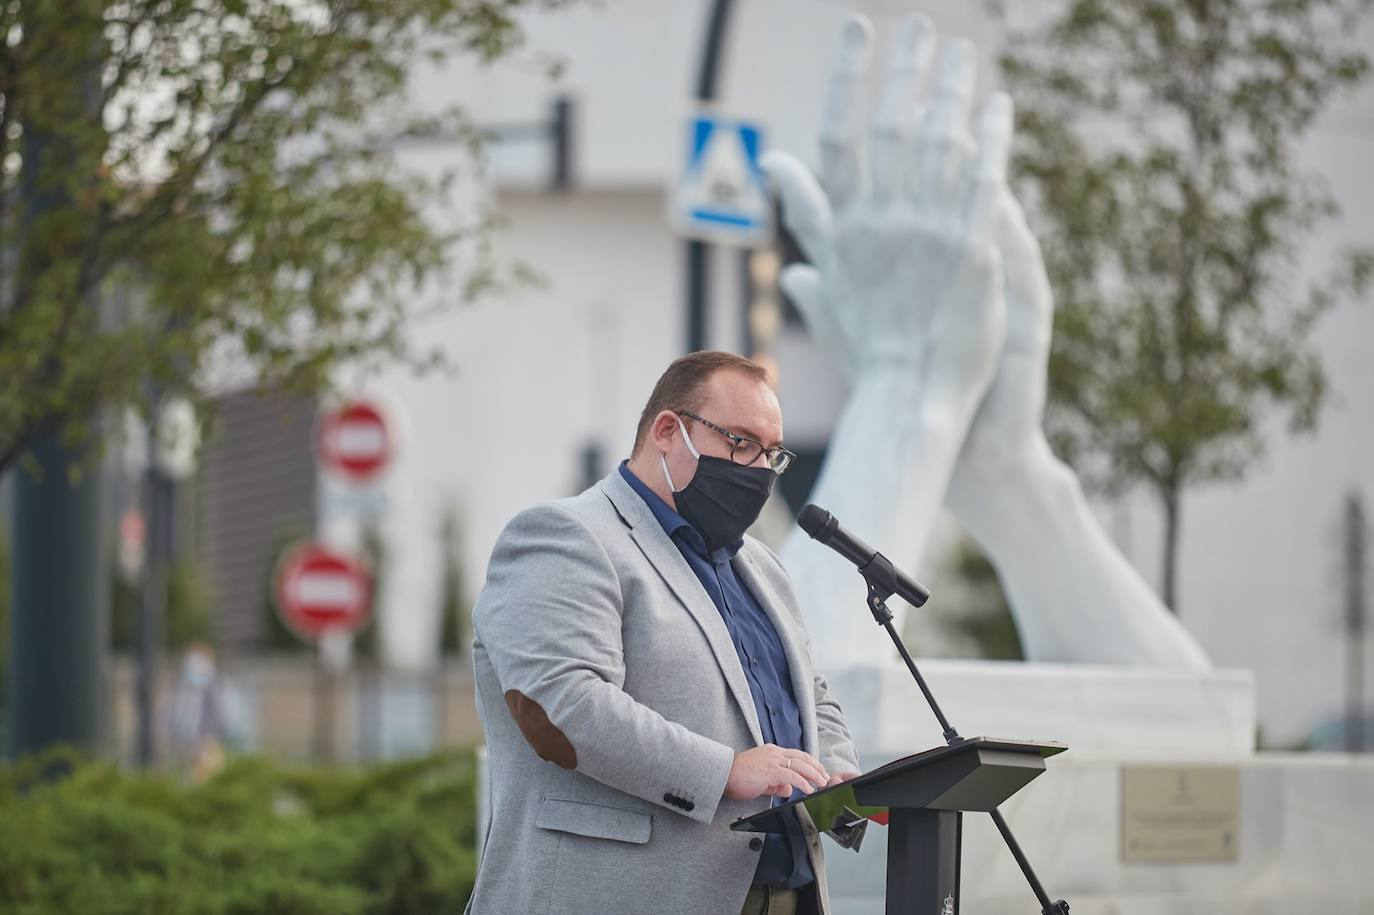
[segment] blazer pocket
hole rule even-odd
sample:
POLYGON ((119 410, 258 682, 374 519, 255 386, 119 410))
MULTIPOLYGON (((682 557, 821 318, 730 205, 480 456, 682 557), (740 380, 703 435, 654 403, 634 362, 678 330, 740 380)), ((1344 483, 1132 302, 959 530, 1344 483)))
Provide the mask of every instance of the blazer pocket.
POLYGON ((648 843, 651 833, 652 817, 650 813, 590 803, 554 798, 543 798, 536 820, 536 825, 541 828, 584 836, 638 844, 648 843))

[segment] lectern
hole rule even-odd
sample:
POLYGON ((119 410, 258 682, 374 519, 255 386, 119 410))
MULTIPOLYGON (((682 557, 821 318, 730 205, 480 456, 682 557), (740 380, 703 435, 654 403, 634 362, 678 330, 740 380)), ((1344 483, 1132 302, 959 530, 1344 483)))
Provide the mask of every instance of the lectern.
MULTIPOLYGON (((856 565, 867 586, 866 604, 876 622, 885 629, 940 725, 948 746, 897 761, 851 781, 855 804, 889 805, 894 830, 889 840, 887 913, 957 913, 962 810, 987 811, 1041 906, 1042 915, 1068 915, 1070 906, 1063 898, 1052 902, 996 805, 1044 770, 1043 758, 1068 748, 1061 744, 961 737, 943 712, 895 628, 885 599, 899 593, 919 608, 930 594, 902 573, 887 558, 843 529, 831 514, 810 503, 798 515, 798 524, 813 538, 832 547, 856 565)), ((824 798, 825 792, 818 792, 803 800, 817 825, 853 848, 862 837, 862 811, 854 808, 835 821, 833 812, 809 809, 811 798, 824 798)), ((768 811, 734 824, 735 828, 751 828, 740 824, 773 814, 768 811)))
POLYGON ((841 784, 736 821, 731 827, 738 831, 779 832, 783 829, 782 811, 803 804, 818 828, 832 833, 845 845, 865 818, 886 813, 888 828, 886 907, 887 915, 954 915, 958 912, 962 815, 964 811, 994 812, 997 806, 1045 770, 1045 758, 1067 749, 1063 744, 976 737, 900 759, 841 784))

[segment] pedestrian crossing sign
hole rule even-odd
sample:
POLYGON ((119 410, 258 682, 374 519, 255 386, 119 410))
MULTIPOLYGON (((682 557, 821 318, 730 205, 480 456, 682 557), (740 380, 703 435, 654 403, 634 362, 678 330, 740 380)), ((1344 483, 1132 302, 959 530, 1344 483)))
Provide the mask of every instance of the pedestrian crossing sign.
POLYGON ((689 119, 686 167, 670 202, 670 217, 676 231, 686 237, 744 247, 754 247, 768 241, 772 232, 772 205, 764 177, 758 163, 762 150, 764 133, 759 124, 708 114, 698 114, 689 119))

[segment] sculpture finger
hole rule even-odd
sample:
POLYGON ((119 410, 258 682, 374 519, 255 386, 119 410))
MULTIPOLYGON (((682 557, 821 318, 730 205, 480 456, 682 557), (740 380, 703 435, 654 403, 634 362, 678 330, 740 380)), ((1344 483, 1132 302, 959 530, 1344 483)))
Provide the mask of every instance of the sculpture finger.
POLYGON ((1012 101, 1005 93, 997 92, 988 96, 980 116, 977 133, 977 157, 969 178, 969 197, 968 226, 972 234, 982 235, 990 230, 999 213, 1006 184, 1007 168, 1012 132, 1012 101))
POLYGON ((929 105, 918 138, 920 166, 919 188, 922 194, 941 200, 956 185, 972 152, 973 143, 968 133, 968 119, 972 101, 976 69, 976 52, 971 42, 963 38, 952 41, 945 49, 939 63, 934 96, 929 105))
POLYGON ((928 17, 915 13, 903 22, 889 61, 887 80, 872 124, 869 166, 872 193, 879 198, 888 198, 903 191, 910 165, 910 141, 914 130, 915 98, 919 85, 930 63, 935 43, 935 29, 928 17))
POLYGON ((1053 296, 1040 246, 1027 224, 1023 209, 1010 190, 1004 187, 999 195, 997 237, 1002 256, 1008 303, 1008 348, 1031 355, 1039 367, 1042 381, 1051 341, 1054 307, 1053 296))
POLYGON ((783 291, 800 312, 814 340, 820 345, 837 353, 846 372, 851 368, 852 352, 848 341, 841 328, 824 291, 822 275, 812 266, 805 264, 792 264, 783 269, 779 282, 783 291))
POLYGON ((778 194, 782 203, 782 222, 797 241, 809 261, 813 264, 824 267, 829 261, 831 246, 833 215, 825 193, 811 171, 793 156, 779 151, 770 151, 761 158, 760 166, 770 184, 778 194))
POLYGON ((820 136, 822 178, 835 209, 841 209, 860 194, 863 182, 861 159, 860 97, 864 75, 867 69, 872 41, 872 27, 866 18, 857 15, 850 18, 843 29, 839 54, 832 71, 827 101, 822 117, 820 136))

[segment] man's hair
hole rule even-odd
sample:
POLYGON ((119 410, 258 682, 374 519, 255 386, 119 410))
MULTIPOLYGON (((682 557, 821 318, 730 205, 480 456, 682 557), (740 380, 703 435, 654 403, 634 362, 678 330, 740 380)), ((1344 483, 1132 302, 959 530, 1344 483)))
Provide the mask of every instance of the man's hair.
POLYGON ((637 453, 648 436, 655 418, 661 411, 684 412, 698 412, 705 397, 707 383, 714 374, 723 370, 733 370, 764 383, 771 382, 766 368, 747 358, 725 351, 698 351, 674 360, 657 381, 639 419, 632 453, 637 453))

